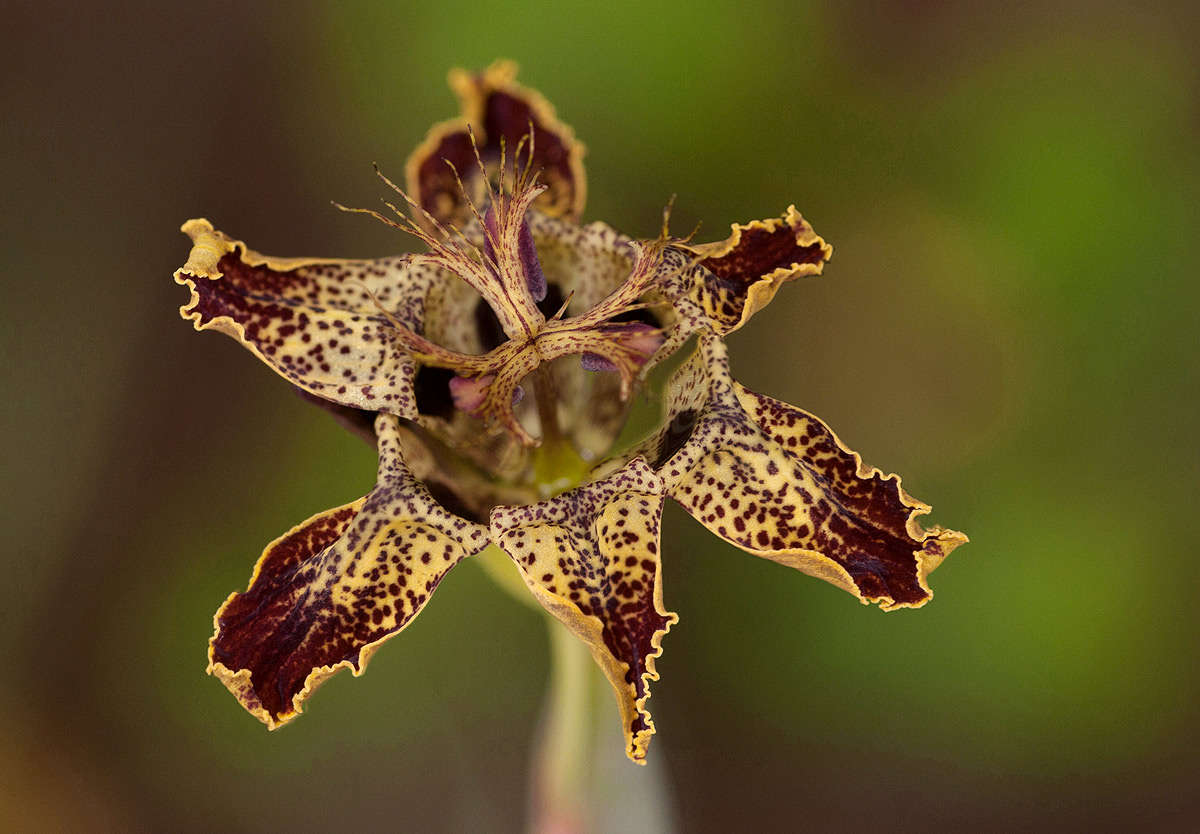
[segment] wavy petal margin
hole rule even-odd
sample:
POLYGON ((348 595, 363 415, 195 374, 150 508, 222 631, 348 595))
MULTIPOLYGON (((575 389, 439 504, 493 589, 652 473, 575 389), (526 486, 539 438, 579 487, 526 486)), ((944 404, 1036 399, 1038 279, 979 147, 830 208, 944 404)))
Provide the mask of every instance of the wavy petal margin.
MULTIPOLYGON (((468 126, 474 131, 479 153, 486 165, 499 163, 502 139, 510 162, 521 139, 529 134, 531 123, 535 137, 531 169, 541 172, 540 181, 548 187, 534 205, 545 214, 575 220, 581 216, 586 199, 586 176, 582 160, 586 149, 569 126, 559 121, 551 104, 539 93, 516 83, 517 65, 511 61, 497 61, 479 74, 457 69, 450 71, 448 83, 459 98, 462 116, 435 125, 405 163, 408 191, 425 210, 442 223, 453 223, 461 228, 471 216, 455 174, 446 161, 451 162, 470 191, 479 174, 468 126)), ((523 150, 521 164, 526 162, 523 150)))
POLYGON ((731 225, 731 236, 724 241, 680 248, 700 258, 698 265, 703 268, 692 289, 692 299, 698 303, 717 334, 724 335, 738 329, 771 301, 782 284, 800 277, 820 274, 834 251, 792 205, 781 217, 731 225))
POLYGON ((788 404, 753 393, 730 379, 725 343, 711 336, 702 338, 696 351, 674 375, 663 429, 633 452, 651 460, 671 496, 712 532, 749 553, 776 561, 841 587, 865 603, 876 602, 885 610, 921 606, 932 597, 926 577, 954 549, 967 541, 966 535, 939 527, 924 529, 916 520, 931 508, 905 494, 898 477, 864 465, 859 455, 849 450, 821 420, 788 404))
POLYGON ((447 512, 410 473, 400 453, 399 424, 393 416, 381 415, 376 422, 380 459, 377 486, 363 499, 316 515, 267 546, 255 567, 247 591, 232 594, 214 616, 215 634, 210 640, 208 673, 218 677, 248 711, 273 730, 295 717, 306 699, 324 681, 344 667, 360 676, 372 654, 384 641, 403 630, 422 609, 441 580, 459 561, 482 550, 487 545, 487 529, 447 512))
POLYGON ((610 477, 580 486, 556 498, 528 506, 495 508, 491 517, 492 540, 514 560, 531 592, 540 604, 586 644, 613 687, 621 715, 629 759, 642 764, 655 727, 646 705, 650 681, 659 680, 654 661, 660 655, 662 638, 679 617, 663 606, 659 548, 663 485, 642 458, 636 458, 610 477))
POLYGON ((419 414, 413 387, 415 365, 380 306, 408 328, 420 333, 426 297, 431 287, 449 279, 444 272, 424 262, 419 254, 372 260, 276 258, 259 254, 214 228, 206 219, 186 221, 181 230, 194 241, 187 263, 174 273, 176 282, 189 288, 192 297, 179 311, 199 331, 214 329, 235 339, 291 383, 312 394, 344 406, 372 412, 381 411, 413 419, 419 414))

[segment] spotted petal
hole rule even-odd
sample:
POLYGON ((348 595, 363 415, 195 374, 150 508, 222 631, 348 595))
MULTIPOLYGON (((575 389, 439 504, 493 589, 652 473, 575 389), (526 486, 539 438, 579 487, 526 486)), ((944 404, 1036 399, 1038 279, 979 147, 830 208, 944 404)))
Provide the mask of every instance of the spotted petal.
POLYGON ((708 326, 720 336, 738 329, 771 301, 782 284, 803 276, 820 274, 826 261, 832 256, 832 247, 823 240, 792 205, 782 217, 731 225, 731 236, 724 241, 696 246, 678 246, 680 250, 698 259, 698 269, 688 273, 687 296, 702 312, 708 326))
POLYGON ((362 499, 315 516, 268 545, 255 567, 248 591, 232 594, 215 615, 215 633, 209 644, 209 672, 219 678, 249 712, 274 729, 296 716, 304 701, 321 682, 345 667, 358 676, 379 644, 405 628, 420 611, 445 574, 463 559, 487 546, 487 528, 461 519, 444 509, 410 473, 400 452, 399 422, 393 416, 379 415, 374 428, 379 439, 380 463, 376 487, 362 499))
POLYGON ((556 498, 524 507, 497 507, 491 514, 492 539, 512 558, 538 602, 586 644, 614 688, 624 727, 629 758, 642 763, 655 728, 645 704, 650 695, 648 682, 658 679, 654 659, 660 654, 662 637, 678 617, 663 608, 659 555, 662 482, 639 457, 608 478, 582 485, 556 498))
POLYGON ((414 364, 399 338, 400 333, 380 310, 381 306, 406 327, 420 333, 426 295, 433 286, 452 279, 418 254, 372 260, 277 258, 261 255, 213 228, 207 220, 190 220, 181 228, 194 242, 187 263, 175 273, 175 280, 191 290, 191 299, 179 312, 199 330, 215 329, 236 339, 287 380, 306 391, 344 406, 414 418, 418 412, 413 388, 414 364))
POLYGON ((637 450, 652 460, 670 495, 711 531, 747 552, 785 564, 844 588, 864 602, 877 602, 885 609, 922 606, 931 596, 926 577, 950 551, 967 540, 961 533, 936 527, 924 530, 916 519, 931 508, 904 493, 898 477, 864 465, 858 455, 846 448, 826 425, 805 411, 749 391, 730 378, 724 342, 707 336, 673 378, 664 428, 637 450))
MULTIPOLYGON (((528 135, 532 123, 534 137, 532 158, 527 162, 533 171, 540 171, 540 181, 548 187, 535 205, 546 214, 576 219, 581 215, 586 197, 586 180, 582 159, 585 147, 575 138, 572 129, 558 120, 550 103, 539 93, 516 83, 517 65, 510 61, 497 61, 481 73, 473 74, 458 68, 450 73, 449 83, 459 99, 463 116, 436 125, 405 163, 408 189, 420 206, 440 222, 463 226, 472 216, 454 173, 459 172, 473 198, 481 195, 476 159, 468 126, 474 131, 475 142, 486 166, 498 165, 503 141, 510 163, 522 138, 528 135)), ((523 150, 520 164, 528 161, 523 150)))

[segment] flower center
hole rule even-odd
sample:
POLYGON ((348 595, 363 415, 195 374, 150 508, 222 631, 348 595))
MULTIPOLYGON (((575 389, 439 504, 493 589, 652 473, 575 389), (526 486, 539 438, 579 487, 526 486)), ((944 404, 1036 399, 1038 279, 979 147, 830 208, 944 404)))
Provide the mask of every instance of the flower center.
MULTIPOLYGON (((421 239, 427 248, 421 261, 459 278, 478 294, 479 304, 467 315, 475 326, 484 352, 477 354, 459 352, 411 330, 381 305, 380 310, 395 329, 398 340, 418 364, 417 394, 439 406, 425 430, 445 436, 447 448, 473 446, 484 452, 480 475, 496 484, 531 490, 540 498, 548 498, 584 481, 594 460, 617 436, 644 368, 665 342, 657 319, 648 313, 643 299, 660 278, 667 235, 651 243, 627 242, 610 254, 629 266, 627 275, 603 298, 582 311, 571 309, 575 295, 560 288, 576 284, 575 276, 558 274, 555 282, 543 269, 530 220, 534 201, 545 190, 527 165, 507 165, 502 151, 495 184, 477 153, 473 187, 482 184, 485 202, 478 207, 454 169, 454 174, 473 219, 461 229, 439 222, 386 177, 379 175, 414 209, 411 217, 388 202, 400 221, 366 212, 421 239), (481 432, 475 420, 508 434, 514 443, 496 445, 503 438, 481 432)), ((568 241, 549 238, 556 248, 568 241)))
POLYGON ((640 371, 664 341, 658 327, 636 320, 641 298, 657 276, 663 243, 631 244, 636 256, 628 278, 600 302, 580 315, 568 316, 569 296, 552 312, 538 303, 553 298, 540 262, 527 216, 534 199, 545 189, 524 173, 512 177, 512 191, 507 191, 502 177, 499 189, 488 187, 489 203, 483 213, 470 204, 477 221, 464 231, 446 229, 427 216, 438 235, 421 228, 411 220, 406 227, 430 246, 425 258, 462 279, 479 293, 486 307, 498 328, 489 326, 495 346, 480 356, 453 351, 411 331, 385 311, 408 351, 423 366, 451 370, 449 389, 455 408, 508 431, 525 447, 537 446, 539 442, 521 423, 513 407, 525 397, 524 380, 534 378, 542 439, 554 441, 561 433, 555 423, 555 401, 559 392, 550 363, 564 356, 578 355, 585 370, 618 374, 622 403, 631 397, 640 371))

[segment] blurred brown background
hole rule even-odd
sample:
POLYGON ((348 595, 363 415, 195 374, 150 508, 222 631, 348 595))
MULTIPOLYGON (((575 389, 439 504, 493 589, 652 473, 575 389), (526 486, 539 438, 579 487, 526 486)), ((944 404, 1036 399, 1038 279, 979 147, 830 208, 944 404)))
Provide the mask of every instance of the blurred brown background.
POLYGON ((2 3, 3 325, 5 531, 0 704, 0 827, 9 830, 521 830, 530 743, 548 669, 542 625, 468 564, 452 573, 420 619, 376 658, 365 678, 332 680, 293 727, 269 736, 203 669, 213 610, 246 580, 262 545, 311 513, 358 497, 373 481, 374 456, 229 340, 195 333, 175 313, 187 294, 169 279, 189 251, 177 225, 197 215, 270 254, 376 256, 410 247, 391 230, 331 209, 329 200, 371 205, 380 194, 370 163, 394 173, 431 123, 456 113, 445 71, 511 56, 589 146, 590 218, 648 237, 669 194, 678 192, 677 229, 703 221, 702 239, 722 238, 728 223, 777 214, 793 201, 837 250, 825 277, 793 285, 732 342, 735 373, 749 386, 816 412, 871 463, 904 474, 907 488, 973 539, 932 577, 936 598, 925 610, 882 615, 835 589, 720 545, 680 512, 668 513, 663 545, 667 602, 683 619, 667 639, 652 705, 660 733, 654 744, 680 830, 1189 830, 1199 809, 1197 594, 1197 387, 1198 17, 1194 3, 828 3, 444 3, 2 3))

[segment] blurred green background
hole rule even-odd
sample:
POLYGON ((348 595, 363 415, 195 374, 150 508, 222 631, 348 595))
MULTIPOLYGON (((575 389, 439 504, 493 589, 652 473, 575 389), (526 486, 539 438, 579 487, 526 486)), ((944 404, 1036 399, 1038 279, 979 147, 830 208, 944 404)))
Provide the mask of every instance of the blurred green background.
POLYGON ((1194 3, 1026 3, 568 2, 63 4, 3 4, 3 328, 5 530, 0 705, 0 827, 11 830, 521 830, 531 741, 548 669, 540 620, 494 588, 473 563, 453 571, 417 622, 376 657, 367 676, 330 681, 295 725, 269 736, 203 669, 213 610, 243 585, 263 544, 312 513, 360 496, 373 481, 374 455, 228 339, 194 333, 175 313, 187 295, 169 279, 189 251, 177 225, 197 215, 270 254, 376 256, 411 247, 393 231, 331 209, 330 199, 367 206, 380 196, 370 163, 396 174, 430 124, 456 114, 445 71, 511 56, 588 145, 589 218, 652 237, 663 202, 677 192, 676 229, 703 222, 700 240, 724 238, 727 223, 774 215, 793 202, 837 250, 824 277, 791 285, 732 342, 734 371, 746 385, 818 413, 854 448, 936 508, 932 518, 973 537, 931 577, 936 599, 920 612, 865 609, 843 592, 720 544, 680 511, 668 512, 663 542, 666 602, 683 620, 667 639, 652 704, 659 731, 650 753, 660 763, 680 830, 1187 830, 1200 809, 1200 675, 1197 671, 1197 405, 1200 401, 1195 244, 1200 193, 1200 17, 1194 3))

